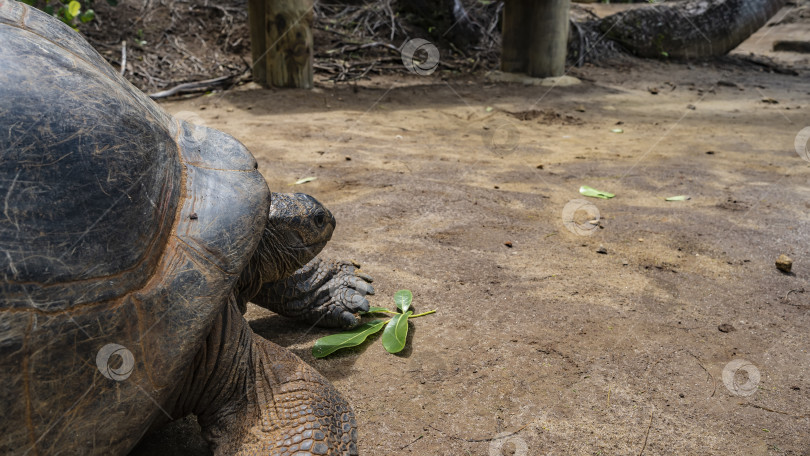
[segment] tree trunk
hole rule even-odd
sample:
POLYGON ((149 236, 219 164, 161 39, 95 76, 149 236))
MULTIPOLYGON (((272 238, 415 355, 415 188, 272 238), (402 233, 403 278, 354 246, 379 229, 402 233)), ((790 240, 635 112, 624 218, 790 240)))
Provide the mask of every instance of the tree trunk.
POLYGON ((612 40, 619 42, 632 52, 643 57, 668 57, 680 59, 706 58, 724 55, 736 47, 765 24, 785 4, 785 0, 695 0, 678 4, 663 4, 626 11, 606 17, 600 22, 600 29, 612 40))
POLYGON ((312 27, 314 19, 313 12, 313 0, 249 0, 249 15, 254 81, 265 86, 304 88, 313 88, 313 40, 312 27))
POLYGON ((504 6, 502 55, 501 69, 506 72, 524 72, 533 77, 549 77, 564 75, 569 29, 569 16, 570 0, 508 0, 504 6))

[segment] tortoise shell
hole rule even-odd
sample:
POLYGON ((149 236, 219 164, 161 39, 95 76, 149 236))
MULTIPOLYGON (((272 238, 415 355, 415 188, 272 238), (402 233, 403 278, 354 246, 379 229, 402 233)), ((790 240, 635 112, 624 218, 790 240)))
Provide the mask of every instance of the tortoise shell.
POLYGON ((118 74, 84 39, 57 19, 13 0, 0 0, 0 252, 0 385, 0 453, 56 453, 78 448, 99 448, 99 452, 126 453, 159 417, 167 415, 176 383, 205 339, 214 318, 223 310, 234 283, 256 247, 266 220, 271 195, 252 155, 240 142, 221 132, 176 120, 118 74))

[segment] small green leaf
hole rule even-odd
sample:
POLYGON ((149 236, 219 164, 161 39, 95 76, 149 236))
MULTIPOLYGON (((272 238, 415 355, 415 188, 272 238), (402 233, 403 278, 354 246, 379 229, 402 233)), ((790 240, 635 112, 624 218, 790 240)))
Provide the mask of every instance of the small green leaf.
POLYGON ((394 312, 390 310, 385 308, 379 307, 372 307, 374 306, 370 307, 369 306, 369 310, 365 312, 361 312, 362 314, 377 313, 392 313, 394 312))
POLYGON ((408 318, 412 315, 413 311, 407 311, 406 313, 398 314, 391 319, 386 326, 382 338, 382 344, 387 351, 392 354, 400 352, 406 344, 408 328, 408 318))
POLYGON ((582 195, 587 196, 601 198, 606 199, 613 198, 615 195, 611 193, 607 192, 600 191, 588 186, 581 186, 579 191, 582 195))
POLYGON ((73 17, 77 16, 79 13, 81 8, 81 4, 78 1, 74 0, 68 4, 68 13, 73 17))
POLYGON ((624 132, 623 129, 619 128, 615 128, 610 131, 613 133, 615 133, 620 134, 624 132))
POLYGON ((80 19, 82 23, 86 23, 92 21, 95 17, 95 12, 91 8, 80 15, 80 19))
POLYGON ((367 337, 380 331, 389 320, 374 320, 374 321, 363 324, 352 330, 345 332, 324 337, 317 340, 312 349, 312 353, 315 358, 322 358, 327 356, 337 350, 350 347, 356 346, 365 341, 367 337))
POLYGON ((489 106, 485 108, 485 111, 487 112, 491 112, 495 109, 493 107, 489 106))
POLYGON ((691 199, 691 197, 684 195, 677 195, 679 196, 674 196, 666 198, 665 200, 668 201, 686 201, 690 199, 691 199))
POLYGON ((313 181, 317 179, 317 177, 311 176, 310 177, 306 177, 298 180, 293 184, 297 185, 307 183, 313 181))
POLYGON ((394 298, 395 303, 398 309, 403 313, 408 311, 412 302, 413 298, 412 291, 405 289, 404 290, 400 290, 395 293, 394 298))

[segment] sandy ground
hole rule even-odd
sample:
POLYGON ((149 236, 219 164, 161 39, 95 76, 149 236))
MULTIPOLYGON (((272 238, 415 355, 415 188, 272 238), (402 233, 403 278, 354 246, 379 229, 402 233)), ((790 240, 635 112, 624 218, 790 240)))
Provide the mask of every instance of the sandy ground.
MULTIPOLYGON (((356 260, 376 279, 373 305, 393 307, 392 296, 397 289, 412 289, 418 311, 437 309, 437 314, 412 321, 410 345, 400 357, 386 353, 378 340, 321 361, 309 352, 316 339, 328 334, 252 306, 248 316, 255 331, 293 351, 331 380, 353 405, 359 421, 361 454, 522 455, 553 454, 810 454, 810 355, 808 351, 810 320, 810 163, 796 154, 794 139, 810 122, 810 71, 797 76, 770 74, 752 67, 637 61, 622 67, 577 69, 583 85, 553 88, 490 83, 483 79, 424 77, 380 79, 355 87, 322 85, 313 91, 263 90, 255 86, 164 105, 171 113, 234 134, 255 154, 272 190, 309 192, 328 206, 338 219, 338 229, 322 256, 356 260), (598 228, 578 234, 567 228, 562 211, 571 200, 588 200, 590 213, 576 212, 573 222, 590 229, 587 220, 601 216, 598 228), (586 198, 577 192, 582 184, 617 194, 610 200, 586 198), (795 260, 792 274, 779 273, 773 262, 783 252, 795 260), (690 195, 688 202, 665 202, 665 196, 690 195), (292 183, 310 175, 318 179, 300 186, 292 183)), ((147 438, 133 454, 196 454, 204 451, 189 419, 147 438)), ((746 53, 784 35, 764 29, 740 49, 746 53)), ((788 34, 810 39, 807 26, 788 34)))

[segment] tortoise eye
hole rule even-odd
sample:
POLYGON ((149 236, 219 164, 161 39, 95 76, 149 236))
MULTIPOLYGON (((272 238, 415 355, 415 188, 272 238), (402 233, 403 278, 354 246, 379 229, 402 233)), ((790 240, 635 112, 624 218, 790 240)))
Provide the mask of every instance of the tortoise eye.
POLYGON ((321 227, 324 225, 325 221, 325 217, 323 213, 318 213, 313 219, 316 226, 321 227))

